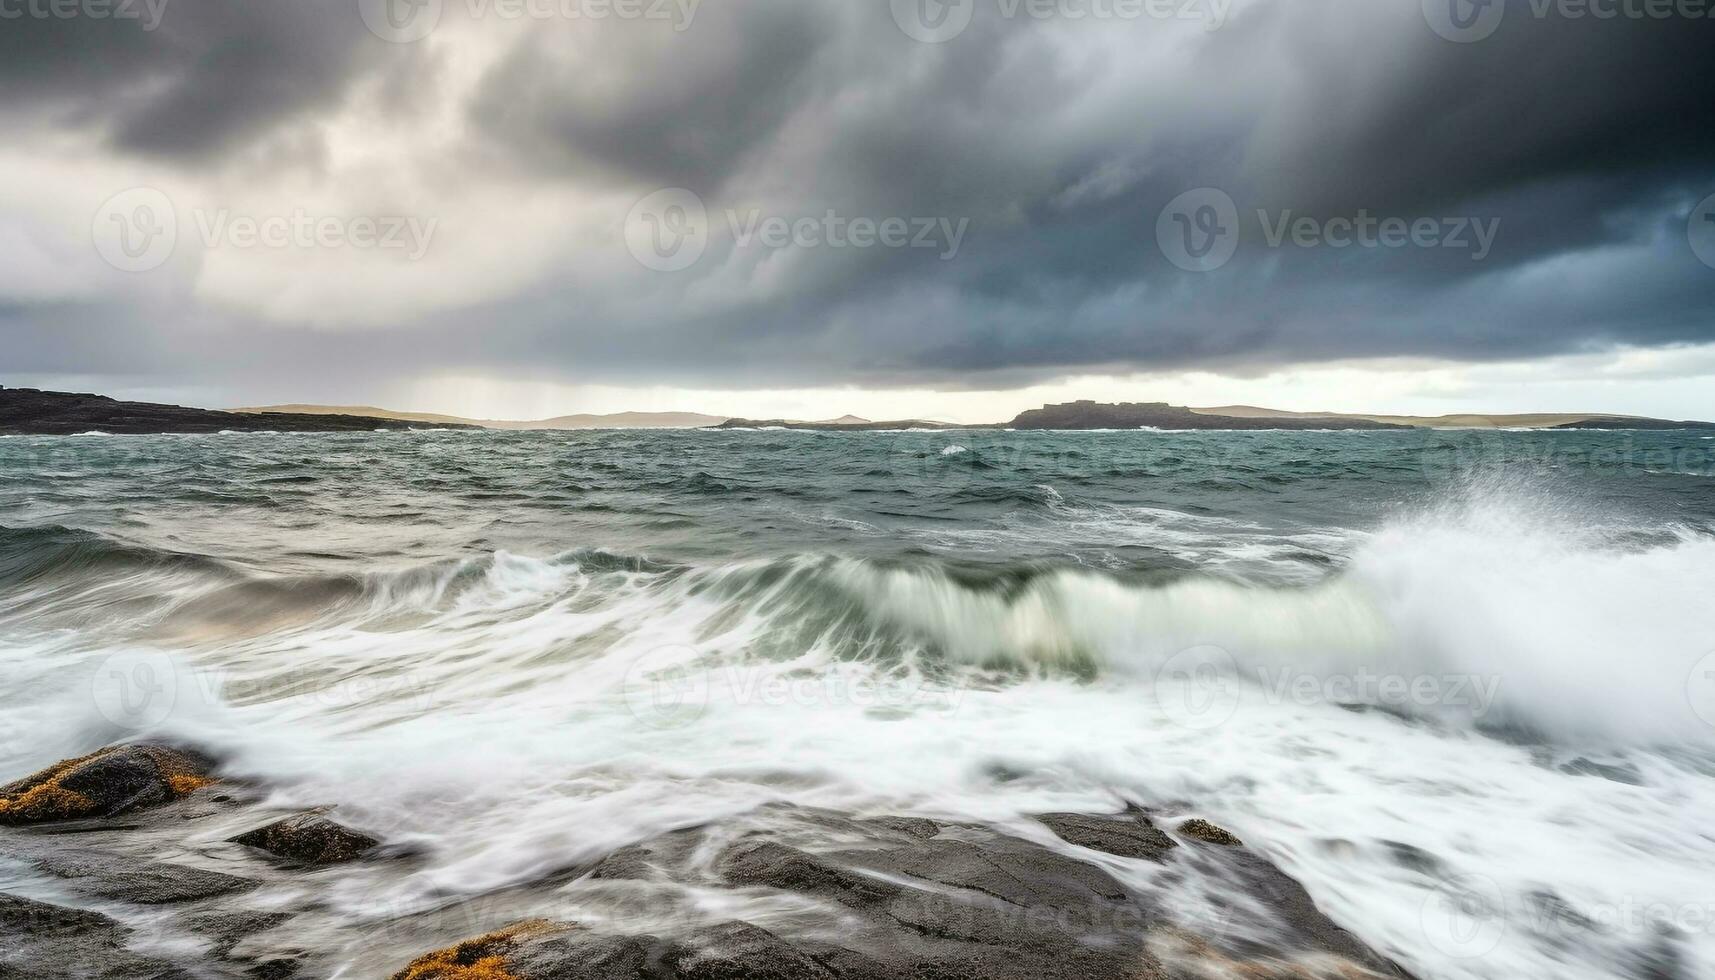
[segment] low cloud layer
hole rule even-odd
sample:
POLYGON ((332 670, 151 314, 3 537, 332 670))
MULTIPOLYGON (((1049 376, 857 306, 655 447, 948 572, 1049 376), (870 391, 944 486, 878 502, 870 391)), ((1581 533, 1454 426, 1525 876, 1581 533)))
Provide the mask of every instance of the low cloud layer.
POLYGON ((991 388, 1079 375, 1186 369, 1256 372, 1283 365, 1402 356, 1485 362, 1715 343, 1715 22, 1693 1, 1239 0, 860 0, 0 0, 0 117, 10 136, 0 158, 0 331, 7 374, 142 377, 185 386, 407 379, 458 372, 618 385, 991 388))

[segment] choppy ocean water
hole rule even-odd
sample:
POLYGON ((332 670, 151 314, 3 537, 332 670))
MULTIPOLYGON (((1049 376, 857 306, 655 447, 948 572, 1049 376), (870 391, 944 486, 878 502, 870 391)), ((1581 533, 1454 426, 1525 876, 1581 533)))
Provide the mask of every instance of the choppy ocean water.
MULTIPOLYGON (((0 438, 0 777, 117 739, 159 735, 203 745, 305 806, 337 801, 356 821, 422 847, 427 867, 405 881, 343 883, 333 898, 361 918, 383 897, 489 891, 686 823, 777 801, 1026 825, 1029 813, 1144 805, 1193 807, 1265 851, 1342 924, 1426 977, 1695 976, 1715 963, 1715 440, 1698 432, 811 433, 681 431, 0 438)), ((1113 869, 1200 928, 1224 916, 1212 882, 1161 882, 1144 866, 1113 869)))

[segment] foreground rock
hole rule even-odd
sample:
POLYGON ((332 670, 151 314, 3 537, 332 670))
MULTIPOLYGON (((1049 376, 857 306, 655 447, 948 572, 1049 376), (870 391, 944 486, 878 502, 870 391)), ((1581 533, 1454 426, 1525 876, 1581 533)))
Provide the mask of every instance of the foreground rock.
POLYGON ((838 813, 783 807, 752 814, 752 830, 715 826, 673 832, 611 854, 573 886, 607 890, 629 881, 631 899, 652 912, 673 905, 674 888, 695 889, 697 907, 760 909, 755 919, 701 919, 689 911, 671 920, 676 927, 621 930, 622 917, 599 929, 587 922, 527 920, 421 956, 393 975, 393 980, 708 980, 746 978, 873 980, 993 978, 997 980, 1144 980, 1161 977, 1400 977, 1404 973, 1319 914, 1302 889, 1259 857, 1234 844, 1189 857, 1139 811, 1114 815, 1052 814, 1038 818, 1069 843, 1133 861, 1170 879, 1185 859, 1209 864, 1238 890, 1235 901, 1268 903, 1279 914, 1272 946, 1224 936, 1218 943, 1174 923, 1158 908, 1159 894, 1135 892, 1107 871, 1068 852, 982 826, 900 818, 857 819, 838 813))
POLYGON ((192 975, 167 962, 134 953, 126 947, 132 931, 106 915, 0 894, 0 976, 46 980, 190 980, 192 975))
POLYGON ((673 831, 494 890, 424 889, 409 851, 387 861, 356 860, 379 849, 378 842, 315 811, 285 815, 266 809, 267 791, 240 782, 199 793, 209 767, 200 757, 157 746, 127 746, 67 761, 5 787, 10 826, 0 827, 0 849, 16 861, 22 894, 0 895, 0 977, 264 978, 377 977, 417 980, 1152 980, 1156 978, 1399 977, 1400 969, 1322 915, 1298 883, 1218 828, 1186 820, 1169 836, 1141 809, 1114 814, 1055 813, 1007 827, 903 817, 870 817, 780 804, 673 831), (100 902, 100 913, 63 907, 69 894, 100 902))
POLYGON ((287 818, 232 838, 232 842, 262 850, 288 860, 310 865, 332 865, 356 860, 379 845, 377 839, 350 829, 322 816, 313 813, 287 818))
POLYGON ((85 756, 61 762, 22 779, 0 787, 0 825, 23 825, 84 818, 111 817, 133 810, 157 806, 182 797, 212 782, 207 758, 163 746, 135 745, 106 748, 85 756))

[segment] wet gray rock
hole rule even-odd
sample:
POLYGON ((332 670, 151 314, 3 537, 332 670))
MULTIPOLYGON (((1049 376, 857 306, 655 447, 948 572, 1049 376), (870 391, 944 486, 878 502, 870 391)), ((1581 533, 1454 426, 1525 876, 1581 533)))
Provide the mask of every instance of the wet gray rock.
POLYGON ((290 861, 308 865, 326 865, 344 863, 358 859, 380 845, 377 839, 350 829, 318 814, 308 813, 287 818, 230 838, 231 842, 259 849, 290 861))
POLYGON ((1169 836, 1154 826, 1146 815, 1139 812, 1129 812, 1115 816, 1098 816, 1070 813, 1043 814, 1036 818, 1062 839, 1073 844, 1122 857, 1160 861, 1178 845, 1169 836))
POLYGON ((149 905, 194 901, 230 894, 256 887, 257 881, 228 874, 166 862, 115 860, 114 855, 104 852, 62 849, 44 853, 36 859, 38 867, 55 876, 68 879, 77 890, 99 897, 149 905))
POLYGON ((235 948, 250 936, 265 932, 292 918, 292 913, 241 910, 208 912, 188 917, 186 923, 192 933, 210 939, 213 953, 223 958, 230 958, 235 948))
POLYGON ((1240 941, 1234 946, 1245 954, 1261 957, 1276 957, 1285 952, 1332 953, 1383 977, 1406 977, 1405 971, 1328 918, 1318 909, 1309 893, 1294 879, 1277 868, 1263 856, 1245 847, 1202 848, 1205 859, 1213 859, 1225 871, 1236 890, 1270 910, 1279 922, 1276 937, 1270 944, 1240 941))
POLYGON ((125 946, 131 930, 110 917, 95 912, 65 907, 0 893, 0 977, 36 980, 191 980, 192 974, 171 963, 132 952, 125 946))

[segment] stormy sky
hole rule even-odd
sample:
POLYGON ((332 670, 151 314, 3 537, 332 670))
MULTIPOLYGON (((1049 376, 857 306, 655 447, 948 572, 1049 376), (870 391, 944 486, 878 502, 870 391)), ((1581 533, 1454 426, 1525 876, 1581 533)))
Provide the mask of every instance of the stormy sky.
POLYGON ((575 410, 690 409, 739 414, 1004 416, 1044 397, 1158 398, 1352 410, 1596 410, 1715 417, 1715 3, 1699 0, 672 0, 0 0, 0 381, 225 405, 309 400, 514 416, 575 410))

